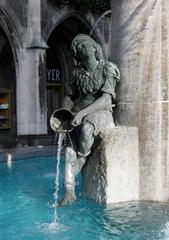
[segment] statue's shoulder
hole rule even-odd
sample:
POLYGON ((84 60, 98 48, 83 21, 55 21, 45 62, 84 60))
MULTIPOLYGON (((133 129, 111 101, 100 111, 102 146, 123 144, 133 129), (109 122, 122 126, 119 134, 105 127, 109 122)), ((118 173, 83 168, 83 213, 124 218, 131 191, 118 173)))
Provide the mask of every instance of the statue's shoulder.
POLYGON ((106 78, 112 78, 112 77, 116 78, 117 81, 121 80, 120 79, 120 73, 116 65, 116 64, 113 63, 109 61, 105 61, 103 68, 103 76, 106 78))

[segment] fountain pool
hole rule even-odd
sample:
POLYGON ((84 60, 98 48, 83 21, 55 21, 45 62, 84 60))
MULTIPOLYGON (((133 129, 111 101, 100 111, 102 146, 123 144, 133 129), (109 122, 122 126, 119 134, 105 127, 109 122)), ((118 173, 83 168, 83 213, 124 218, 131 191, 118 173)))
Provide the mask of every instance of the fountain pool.
MULTIPOLYGON (((5 163, 0 164, 0 239, 5 240, 26 240, 28 239, 39 240, 61 239, 78 240, 144 240, 169 239, 169 204, 151 203, 131 203, 115 204, 107 207, 99 205, 91 201, 84 198, 80 195, 80 177, 78 180, 77 189, 78 201, 63 208, 57 208, 57 221, 53 222, 54 216, 54 210, 53 206, 54 200, 55 182, 56 158, 38 158, 26 160, 16 161, 9 165, 5 163)), ((60 188, 63 192, 63 179, 60 179, 61 186, 60 188)), ((63 169, 61 160, 61 171, 63 169)))

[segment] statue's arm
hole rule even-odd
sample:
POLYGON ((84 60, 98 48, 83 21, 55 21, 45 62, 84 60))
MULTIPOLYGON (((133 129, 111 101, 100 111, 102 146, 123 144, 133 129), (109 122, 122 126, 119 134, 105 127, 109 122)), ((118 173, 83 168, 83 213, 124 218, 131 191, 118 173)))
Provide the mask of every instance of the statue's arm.
POLYGON ((74 104, 71 98, 72 97, 68 95, 67 94, 64 98, 62 105, 62 108, 69 110, 71 110, 73 108, 74 104))
POLYGON ((111 105, 112 99, 111 95, 107 93, 103 93, 101 97, 96 100, 90 105, 82 110, 81 111, 84 118, 87 115, 95 112, 98 111, 105 109, 106 107, 111 105))
POLYGON ((87 115, 104 109, 107 107, 111 106, 112 98, 112 96, 108 93, 103 93, 101 97, 96 100, 90 105, 82 110, 76 114, 72 122, 73 127, 74 126, 77 126, 81 124, 82 119, 87 115))

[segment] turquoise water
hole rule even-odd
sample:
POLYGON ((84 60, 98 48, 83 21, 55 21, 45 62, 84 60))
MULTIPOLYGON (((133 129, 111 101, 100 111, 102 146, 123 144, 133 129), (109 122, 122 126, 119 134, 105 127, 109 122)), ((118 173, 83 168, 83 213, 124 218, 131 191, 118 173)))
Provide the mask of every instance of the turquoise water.
MULTIPOLYGON (((15 162, 10 167, 6 164, 0 164, 0 240, 25 240, 29 239, 40 240, 46 240, 50 239, 59 240, 109 240, 144 240, 169 239, 169 204, 147 203, 135 203, 117 204, 107 207, 98 205, 84 198, 80 194, 80 182, 77 187, 78 197, 78 201, 74 204, 58 209, 57 213, 58 217, 57 225, 53 223, 54 210, 52 206, 54 199, 53 199, 56 163, 54 158, 42 158, 15 162)), ((63 185, 63 179, 61 181, 63 185)))

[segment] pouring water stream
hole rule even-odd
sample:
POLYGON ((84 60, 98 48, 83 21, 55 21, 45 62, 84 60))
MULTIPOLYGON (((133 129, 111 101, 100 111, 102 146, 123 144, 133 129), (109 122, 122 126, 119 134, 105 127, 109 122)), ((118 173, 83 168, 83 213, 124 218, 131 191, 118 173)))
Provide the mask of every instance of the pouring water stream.
POLYGON ((59 189, 60 181, 59 183, 60 169, 60 165, 61 153, 63 140, 65 136, 65 133, 57 133, 56 135, 56 139, 58 135, 57 150, 56 161, 57 159, 56 166, 56 173, 55 184, 54 201, 54 223, 56 223, 58 219, 57 213, 58 201, 59 193, 59 189))

